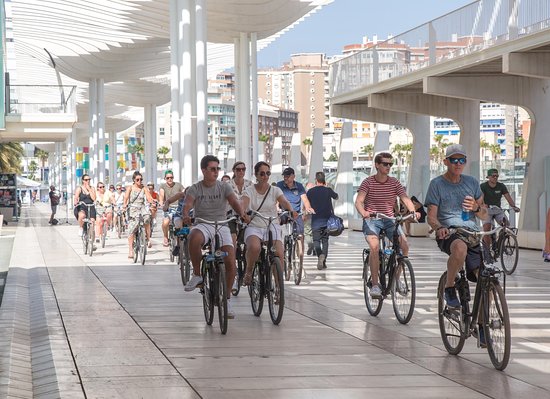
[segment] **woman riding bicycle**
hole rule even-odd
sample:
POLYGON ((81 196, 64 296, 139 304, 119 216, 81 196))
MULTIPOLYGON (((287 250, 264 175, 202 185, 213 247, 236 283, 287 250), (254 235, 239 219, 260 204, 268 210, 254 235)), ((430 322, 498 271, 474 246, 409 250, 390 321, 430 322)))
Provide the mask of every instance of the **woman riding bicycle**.
MULTIPOLYGON (((94 205, 96 198, 96 193, 94 189, 90 184, 90 177, 87 173, 82 176, 82 185, 78 187, 75 191, 74 198, 74 204, 78 204, 81 202, 85 204, 94 205)), ((88 208, 84 205, 80 204, 75 206, 74 211, 75 218, 77 219, 80 227, 78 235, 82 237, 83 229, 84 219, 88 217, 94 222, 96 217, 96 212, 95 207, 90 207, 90 215, 88 215, 88 208)))
POLYGON ((154 201, 148 189, 143 184, 143 177, 139 171, 135 171, 133 175, 133 184, 127 187, 124 200, 124 209, 128 209, 129 219, 128 230, 129 258, 133 258, 133 248, 134 236, 139 224, 139 216, 141 215, 144 221, 147 241, 150 249, 153 243, 150 240, 151 233, 150 224, 150 219, 151 215, 149 210, 146 206, 146 201, 151 205, 154 201))
MULTIPOLYGON (((277 218, 277 207, 277 203, 281 209, 291 211, 294 220, 298 216, 297 212, 293 211, 290 204, 279 187, 270 185, 269 181, 271 173, 270 170, 270 165, 265 162, 261 161, 254 166, 254 171, 257 181, 257 183, 245 189, 242 195, 242 204, 243 208, 256 211, 267 217, 277 218)), ((253 268, 259 256, 261 248, 261 242, 268 240, 268 232, 266 222, 261 219, 251 215, 251 220, 246 229, 244 237, 247 246, 246 255, 247 266, 243 282, 244 285, 249 285, 252 280, 252 274, 253 268)), ((278 218, 271 226, 272 235, 276 253, 279 258, 283 260, 283 253, 282 234, 278 218)))
POLYGON ((100 217, 99 221, 96 225, 96 242, 100 241, 99 237, 101 236, 102 229, 105 222, 107 223, 107 228, 109 228, 112 222, 114 199, 113 195, 110 191, 106 190, 105 183, 99 182, 97 186, 96 203, 96 211, 97 215, 103 216, 105 213, 106 220, 102 217, 100 217))

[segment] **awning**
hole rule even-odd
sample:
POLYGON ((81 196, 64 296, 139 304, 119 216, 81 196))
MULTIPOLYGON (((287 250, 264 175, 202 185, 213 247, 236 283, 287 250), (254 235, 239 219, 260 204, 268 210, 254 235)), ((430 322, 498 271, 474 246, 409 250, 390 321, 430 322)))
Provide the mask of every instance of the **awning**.
POLYGON ((21 176, 17 176, 17 187, 18 189, 31 188, 37 188, 41 186, 41 183, 21 176))

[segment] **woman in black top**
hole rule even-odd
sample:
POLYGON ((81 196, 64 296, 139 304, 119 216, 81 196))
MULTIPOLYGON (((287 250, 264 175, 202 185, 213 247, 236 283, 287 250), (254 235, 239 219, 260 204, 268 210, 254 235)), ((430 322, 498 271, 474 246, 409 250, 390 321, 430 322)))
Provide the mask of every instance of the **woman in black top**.
MULTIPOLYGON (((91 186, 90 181, 90 176, 85 173, 82 177, 82 185, 77 188, 74 195, 74 205, 75 203, 74 213, 75 217, 78 221, 80 228, 79 234, 82 235, 83 227, 83 223, 84 218, 88 217, 88 207, 81 205, 76 206, 80 202, 93 205, 96 199, 96 194, 95 189, 91 186)), ((89 218, 94 221, 95 221, 96 216, 95 206, 90 208, 90 213, 89 218)))

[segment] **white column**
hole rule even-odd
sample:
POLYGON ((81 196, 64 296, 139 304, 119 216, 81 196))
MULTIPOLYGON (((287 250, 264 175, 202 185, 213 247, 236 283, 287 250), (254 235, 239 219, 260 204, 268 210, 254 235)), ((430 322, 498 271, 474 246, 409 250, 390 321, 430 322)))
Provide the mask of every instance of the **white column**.
POLYGON ((181 170, 181 182, 185 187, 190 185, 195 181, 193 173, 194 165, 193 135, 192 128, 193 104, 192 81, 195 77, 191 54, 194 48, 193 33, 191 23, 191 12, 194 12, 194 7, 191 0, 183 0, 177 5, 181 5, 178 11, 181 16, 181 57, 179 61, 180 69, 179 83, 180 89, 180 102, 179 106, 181 115, 181 130, 182 134, 180 144, 181 157, 182 157, 180 166, 181 170))
POLYGON ((180 93, 181 91, 179 84, 180 79, 179 74, 180 67, 179 60, 181 59, 180 48, 181 33, 179 26, 181 14, 179 13, 178 0, 170 0, 170 36, 171 58, 171 127, 172 159, 173 159, 172 166, 175 180, 181 181, 180 152, 180 147, 181 118, 179 110, 180 93))
POLYGON ((295 171, 302 170, 301 159, 301 132, 297 132, 293 134, 291 142, 289 166, 295 169, 295 171))
POLYGON ((338 160, 338 164, 335 190, 339 197, 335 205, 335 213, 346 220, 349 228, 349 220, 354 217, 355 211, 353 195, 353 128, 352 123, 348 121, 343 123, 340 141, 340 154, 338 160))
POLYGON ((98 149, 97 153, 98 159, 98 177, 99 181, 105 182, 105 115, 104 92, 104 79, 97 79, 97 107, 98 121, 97 125, 98 143, 98 149))
POLYGON ((241 77, 240 81, 241 89, 239 92, 240 96, 240 105, 239 116, 241 120, 241 130, 239 133, 242 137, 242 160, 248 165, 247 174, 253 165, 251 147, 250 95, 250 45, 249 38, 247 33, 240 33, 240 61, 241 77))
POLYGON ((145 151, 145 181, 151 181, 156 184, 157 176, 156 142, 156 104, 147 104, 144 108, 144 123, 145 141, 144 145, 145 151))
POLYGON ((62 190, 63 182, 63 147, 61 142, 57 142, 59 143, 56 143, 56 163, 57 163, 56 167, 57 171, 56 176, 56 187, 58 190, 62 190))
POLYGON ((315 174, 319 171, 323 171, 323 128, 315 128, 313 131, 312 144, 309 153, 309 160, 308 164, 309 168, 308 175, 308 182, 315 183, 315 174))
MULTIPOLYGON (((234 145, 235 151, 235 155, 236 159, 242 160, 242 134, 241 136, 242 126, 240 116, 241 109, 240 98, 242 90, 241 89, 241 71, 240 48, 240 38, 236 38, 234 41, 234 49, 235 79, 235 98, 234 102, 235 106, 235 141, 234 145)), ((228 158, 229 160, 229 153, 228 158)))
POLYGON ((416 196, 420 201, 424 201, 430 179, 430 116, 408 114, 407 119, 408 123, 406 127, 410 130, 413 136, 413 143, 411 157, 411 164, 409 169, 407 185, 407 191, 409 196, 416 196))
POLYGON ((72 127, 71 135, 67 138, 67 169, 66 173, 67 185, 66 192, 67 190, 67 207, 72 207, 73 205, 74 181, 76 168, 76 164, 75 160, 76 156, 76 128, 72 127))
POLYGON ((90 136, 89 147, 89 168, 88 172, 92 179, 97 178, 98 166, 98 147, 97 116, 97 79, 91 79, 89 83, 89 132, 90 136))
POLYGON ((118 181, 117 160, 116 135, 117 136, 116 132, 112 131, 113 132, 109 132, 109 184, 116 185, 118 181))
POLYGON ((271 168, 272 175, 271 177, 271 181, 276 182, 282 180, 282 173, 283 169, 282 158, 282 137, 275 137, 273 147, 272 153, 271 168))
POLYGON ((464 146, 468 155, 468 161, 464 169, 464 173, 472 176, 479 180, 480 178, 480 102, 475 100, 464 102, 465 108, 458 110, 459 115, 456 120, 457 123, 460 127, 460 132, 459 143, 464 146))
POLYGON ((258 111, 258 89, 257 66, 257 33, 251 33, 250 40, 251 44, 250 55, 251 53, 250 64, 251 94, 252 136, 252 160, 253 164, 249 165, 252 167, 255 163, 259 161, 259 156, 258 152, 259 144, 258 128, 259 130, 258 111))
POLYGON ((197 148, 196 156, 197 160, 194 164, 198 166, 202 157, 208 153, 208 124, 207 91, 208 86, 207 75, 207 35, 206 0, 195 0, 195 10, 196 14, 195 18, 196 60, 196 108, 197 148))

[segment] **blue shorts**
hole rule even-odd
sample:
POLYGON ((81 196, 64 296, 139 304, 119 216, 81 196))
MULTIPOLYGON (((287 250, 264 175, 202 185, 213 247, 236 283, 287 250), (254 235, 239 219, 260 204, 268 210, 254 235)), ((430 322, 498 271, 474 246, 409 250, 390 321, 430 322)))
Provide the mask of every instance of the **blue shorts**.
POLYGON ((304 235, 304 221, 302 217, 300 215, 294 222, 294 232, 295 230, 298 235, 304 235))
MULTIPOLYGON (((363 226, 362 231, 365 236, 370 235, 374 235, 379 237, 381 230, 385 231, 387 237, 391 240, 393 236, 395 224, 392 220, 384 219, 363 219, 363 226)), ((401 236, 404 233, 398 228, 398 232, 401 236)))

